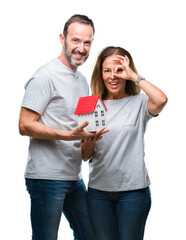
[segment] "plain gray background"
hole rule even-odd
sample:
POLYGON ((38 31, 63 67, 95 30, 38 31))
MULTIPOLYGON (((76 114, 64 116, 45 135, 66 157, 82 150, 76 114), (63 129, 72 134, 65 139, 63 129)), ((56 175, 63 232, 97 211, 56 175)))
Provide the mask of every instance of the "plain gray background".
MULTIPOLYGON (((186 201, 185 192, 185 137, 186 132, 185 123, 185 94, 186 84, 185 63, 186 49, 185 22, 186 22, 184 1, 160 0, 117 0, 113 1, 105 0, 96 2, 84 0, 74 1, 50 0, 16 0, 18 1, 8 0, 0 3, 0 43, 0 66, 1 78, 0 83, 1 91, 0 95, 1 113, 1 153, 0 176, 0 219, 1 231, 0 235, 4 240, 17 239, 22 240, 31 239, 31 230, 29 217, 30 201, 24 185, 24 171, 26 163, 28 144, 28 138, 20 136, 18 132, 18 123, 20 107, 24 92, 24 85, 37 68, 59 55, 61 51, 61 44, 59 40, 59 34, 63 29, 64 24, 69 17, 76 13, 88 15, 95 23, 96 32, 89 59, 79 70, 86 76, 89 83, 95 61, 98 54, 104 47, 111 45, 125 47, 132 55, 138 72, 143 75, 150 81, 165 91, 169 99, 168 104, 158 118, 151 120, 148 126, 145 139, 146 145, 146 162, 151 179, 152 207, 146 226, 145 240, 186 239, 185 228, 186 201)), ((72 240, 72 233, 64 216, 63 215, 59 232, 59 239, 72 240)), ((86 162, 83 166, 83 173, 86 183, 88 175, 88 166, 86 162)))

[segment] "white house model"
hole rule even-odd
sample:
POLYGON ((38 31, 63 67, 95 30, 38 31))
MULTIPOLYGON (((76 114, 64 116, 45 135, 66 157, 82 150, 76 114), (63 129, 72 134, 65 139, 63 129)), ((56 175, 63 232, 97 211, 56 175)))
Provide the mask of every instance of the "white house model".
POLYGON ((74 114, 78 116, 78 123, 79 125, 86 121, 90 122, 89 123, 89 124, 85 129, 85 130, 90 132, 94 132, 101 128, 106 126, 106 113, 107 109, 104 103, 99 95, 94 95, 92 96, 80 97, 74 114))

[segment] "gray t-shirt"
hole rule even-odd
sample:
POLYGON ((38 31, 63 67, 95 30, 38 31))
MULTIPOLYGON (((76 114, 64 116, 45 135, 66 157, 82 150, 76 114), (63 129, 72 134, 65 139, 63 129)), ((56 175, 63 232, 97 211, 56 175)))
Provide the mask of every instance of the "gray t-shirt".
POLYGON ((107 127, 110 131, 103 136, 103 138, 96 143, 93 156, 89 164, 90 170, 88 186, 91 188, 104 191, 124 191, 144 188, 150 185, 150 181, 144 160, 144 135, 148 120, 153 117, 147 110, 147 103, 148 97, 144 94, 138 94, 138 95, 116 100, 105 100, 104 102, 108 110, 106 116, 107 127))
MULTIPOLYGON (((67 130, 71 130, 78 125, 77 121, 77 117, 74 113, 79 97, 85 96, 89 95, 89 88, 85 77, 79 72, 66 67, 60 60, 56 58, 40 68, 36 72, 27 83, 25 86, 26 90, 24 98, 23 97, 22 107, 28 108, 41 114, 39 121, 51 127, 67 130)), ((81 176, 81 165, 82 161, 81 148, 81 141, 44 140, 32 138, 30 138, 29 150, 27 164, 25 172, 25 177, 35 179, 67 180, 78 180, 81 176)))

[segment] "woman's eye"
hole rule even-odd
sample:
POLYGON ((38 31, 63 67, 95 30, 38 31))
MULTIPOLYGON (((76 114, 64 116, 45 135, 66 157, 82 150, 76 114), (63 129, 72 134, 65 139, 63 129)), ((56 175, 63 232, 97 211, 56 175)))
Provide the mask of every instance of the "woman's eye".
POLYGON ((117 72, 117 73, 121 73, 122 71, 122 69, 118 69, 117 72))

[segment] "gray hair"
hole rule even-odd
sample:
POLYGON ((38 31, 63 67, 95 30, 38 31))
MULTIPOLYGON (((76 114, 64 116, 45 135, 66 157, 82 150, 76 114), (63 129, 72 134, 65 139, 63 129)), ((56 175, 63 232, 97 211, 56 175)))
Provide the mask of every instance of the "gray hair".
POLYGON ((86 16, 84 15, 76 14, 74 15, 68 19, 68 20, 65 24, 64 26, 63 35, 66 37, 68 33, 68 28, 70 24, 74 22, 78 22, 84 24, 90 25, 93 29, 93 35, 95 32, 95 30, 93 21, 86 16))

